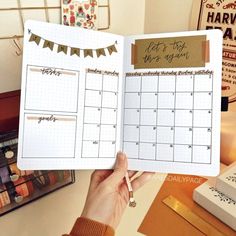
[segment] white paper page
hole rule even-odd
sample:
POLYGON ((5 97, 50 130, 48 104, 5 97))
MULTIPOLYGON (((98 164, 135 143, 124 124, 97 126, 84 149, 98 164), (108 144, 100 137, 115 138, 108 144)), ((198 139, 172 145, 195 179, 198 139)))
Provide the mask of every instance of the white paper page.
POLYGON ((120 149, 120 136, 122 88, 124 38, 116 35, 78 28, 33 21, 28 21, 25 26, 24 49, 22 80, 20 122, 18 156, 18 164, 21 169, 77 169, 112 168, 116 151, 120 149))
MULTIPOLYGON (((217 175, 219 171, 220 147, 220 126, 221 104, 221 74, 222 52, 222 35, 220 31, 200 31, 196 32, 170 33, 128 37, 125 43, 125 71, 126 73, 124 85, 123 104, 123 133, 121 136, 121 141, 123 149, 127 154, 129 158, 129 168, 135 170, 202 175, 217 175), (210 62, 205 64, 205 67, 171 68, 135 69, 131 62, 131 44, 134 44, 136 39, 160 38, 164 38, 186 36, 193 36, 196 35, 207 35, 207 39, 210 43, 210 62)), ((153 46, 152 50, 159 50, 157 46, 153 46)), ((164 46, 161 50, 165 50, 164 46)))

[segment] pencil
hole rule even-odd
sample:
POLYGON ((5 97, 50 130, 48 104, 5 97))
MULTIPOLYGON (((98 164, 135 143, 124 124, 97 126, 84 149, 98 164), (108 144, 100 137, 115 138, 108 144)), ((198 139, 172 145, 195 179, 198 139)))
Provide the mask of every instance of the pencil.
POLYGON ((133 195, 133 191, 129 177, 128 172, 127 172, 125 176, 126 182, 128 187, 129 193, 129 206, 132 207, 136 207, 136 203, 133 195))

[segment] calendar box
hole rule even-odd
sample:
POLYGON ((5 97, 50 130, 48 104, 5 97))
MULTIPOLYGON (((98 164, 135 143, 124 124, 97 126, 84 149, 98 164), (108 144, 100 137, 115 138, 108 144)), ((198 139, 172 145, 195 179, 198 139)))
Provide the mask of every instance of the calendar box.
POLYGON ((138 93, 126 93, 125 96, 125 108, 134 108, 139 109, 140 107, 140 94, 138 93))
POLYGON ((213 79, 212 75, 195 75, 194 80, 194 87, 195 91, 204 92, 211 92, 212 90, 213 83, 212 79, 213 79))
POLYGON ((206 145, 210 146, 211 145, 212 133, 212 129, 210 128, 193 128, 193 144, 196 145, 206 145))
POLYGON ((115 155, 116 149, 116 144, 115 142, 107 141, 109 142, 101 141, 99 147, 99 158, 108 158, 115 155))
POLYGON ((126 142, 126 140, 123 144, 123 150, 125 150, 127 156, 131 159, 137 159, 139 155, 139 143, 133 142, 126 142))
POLYGON ((101 74, 97 74, 87 73, 86 80, 86 89, 95 90, 101 91, 103 86, 102 76, 101 74))
POLYGON ((125 109, 124 114, 124 124, 129 125, 129 124, 132 125, 139 125, 140 121, 140 110, 138 109, 125 109))
POLYGON ((83 139, 89 141, 87 140, 91 141, 95 141, 99 140, 100 130, 100 125, 96 124, 84 124, 83 139))
POLYGON ((175 100, 176 98, 175 108, 178 109, 185 109, 189 110, 193 109, 193 94, 192 92, 188 93, 190 92, 178 92, 177 91, 176 96, 175 100))
POLYGON ((138 126, 124 125, 124 141, 137 142, 139 142, 139 137, 140 127, 138 126))
POLYGON ((105 141, 115 141, 116 139, 116 126, 114 125, 103 125, 102 123, 100 133, 100 140, 105 141))
POLYGON ((157 94, 155 93, 142 93, 141 96, 141 108, 144 109, 146 108, 153 109, 157 108, 157 94))
POLYGON ((101 107, 102 99, 102 95, 100 91, 86 90, 85 97, 85 106, 88 107, 101 107))
POLYGON ((176 88, 176 81, 175 76, 169 75, 167 76, 160 76, 159 79, 159 91, 166 92, 175 92, 176 88))
POLYGON ((139 77, 134 77, 130 76, 132 77, 128 77, 125 83, 126 89, 125 87, 127 93, 132 92, 139 92, 141 87, 141 78, 139 77))
POLYGON ((153 143, 151 142, 155 143, 156 141, 156 127, 150 126, 145 126, 141 125, 140 128, 140 142, 146 142, 153 143))
POLYGON ((173 127, 175 123, 175 111, 170 109, 158 109, 157 112, 157 126, 166 126, 173 127))
POLYGON ((149 143, 140 143, 140 155, 139 153, 140 159, 155 160, 156 151, 156 147, 155 144, 149 143))
POLYGON ((201 110, 205 109, 210 110, 212 109, 212 94, 211 92, 207 93, 208 92, 202 93, 204 92, 199 92, 197 93, 198 92, 194 93, 194 109, 198 109, 201 110))
POLYGON ((193 110, 183 110, 179 109, 175 111, 175 126, 190 127, 194 126, 193 125, 193 110))
POLYGON ((175 109, 175 95, 174 93, 170 93, 166 92, 166 93, 161 92, 159 93, 158 94, 158 108, 163 109, 175 109))
POLYGON ((156 126, 157 112, 157 110, 149 109, 143 109, 139 112, 141 113, 140 116, 140 125, 147 125, 156 126))
POLYGON ((102 97, 102 107, 107 108, 107 107, 110 108, 117 108, 117 93, 109 92, 103 92, 102 97))
POLYGON ((84 123, 86 123, 99 124, 100 122, 101 112, 101 108, 86 107, 84 111, 84 123))
POLYGON ((99 119, 99 118, 102 120, 97 122, 103 124, 107 124, 111 125, 109 124, 116 125, 117 123, 117 109, 106 108, 102 108, 101 111, 101 115, 98 114, 97 118, 99 119))
POLYGON ((196 163, 205 163, 210 164, 211 162, 211 147, 207 146, 200 146, 194 145, 193 148, 193 162, 196 163))
POLYGON ((193 89, 194 83, 193 75, 182 75, 178 77, 177 76, 176 83, 176 92, 191 92, 196 89, 193 89))
POLYGON ((174 160, 174 148, 172 144, 157 144, 156 153, 156 160, 161 161, 173 162, 174 160))
POLYGON ((104 75, 102 83, 104 84, 102 84, 102 88, 104 91, 117 92, 118 90, 118 76, 104 75))
POLYGON ((192 147, 188 145, 176 145, 175 143, 174 148, 174 154, 175 152, 174 161, 176 162, 191 163, 192 161, 192 147))
POLYGON ((193 119, 193 126, 196 127, 211 127, 212 125, 212 111, 210 110, 194 110, 193 119))
POLYGON ((85 158, 96 158, 99 154, 99 145, 97 141, 83 141, 82 146, 82 157, 85 158))
MULTIPOLYGON (((158 86, 159 80, 158 76, 143 76, 142 79, 142 91, 145 92, 154 92, 154 93, 158 90, 158 86)), ((140 90, 141 89, 137 90, 140 91, 140 90)))
POLYGON ((172 127, 161 127, 157 126, 157 131, 156 129, 157 135, 157 143, 161 143, 172 144, 174 143, 174 128, 172 127))
POLYGON ((174 134, 174 143, 177 144, 187 144, 191 145, 193 141, 192 142, 193 138, 193 133, 192 128, 184 127, 175 127, 174 134))

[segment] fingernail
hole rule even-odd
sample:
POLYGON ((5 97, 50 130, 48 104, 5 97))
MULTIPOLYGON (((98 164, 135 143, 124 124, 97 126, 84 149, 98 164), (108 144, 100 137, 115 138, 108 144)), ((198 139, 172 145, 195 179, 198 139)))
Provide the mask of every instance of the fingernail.
POLYGON ((125 154, 122 152, 120 150, 117 154, 117 158, 121 159, 119 160, 124 160, 125 158, 125 154))

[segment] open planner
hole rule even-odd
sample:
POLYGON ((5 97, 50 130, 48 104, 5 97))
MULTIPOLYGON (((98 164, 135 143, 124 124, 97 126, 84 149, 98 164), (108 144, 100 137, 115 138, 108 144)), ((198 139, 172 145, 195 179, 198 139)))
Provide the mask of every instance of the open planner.
POLYGON ((121 149, 128 155, 129 169, 164 172, 205 175, 217 175, 219 171, 220 141, 221 89, 222 34, 219 30, 173 33, 142 35, 124 37, 119 35, 35 21, 28 21, 25 25, 24 50, 22 80, 18 157, 18 166, 23 169, 110 169, 114 166, 116 152, 121 149))

